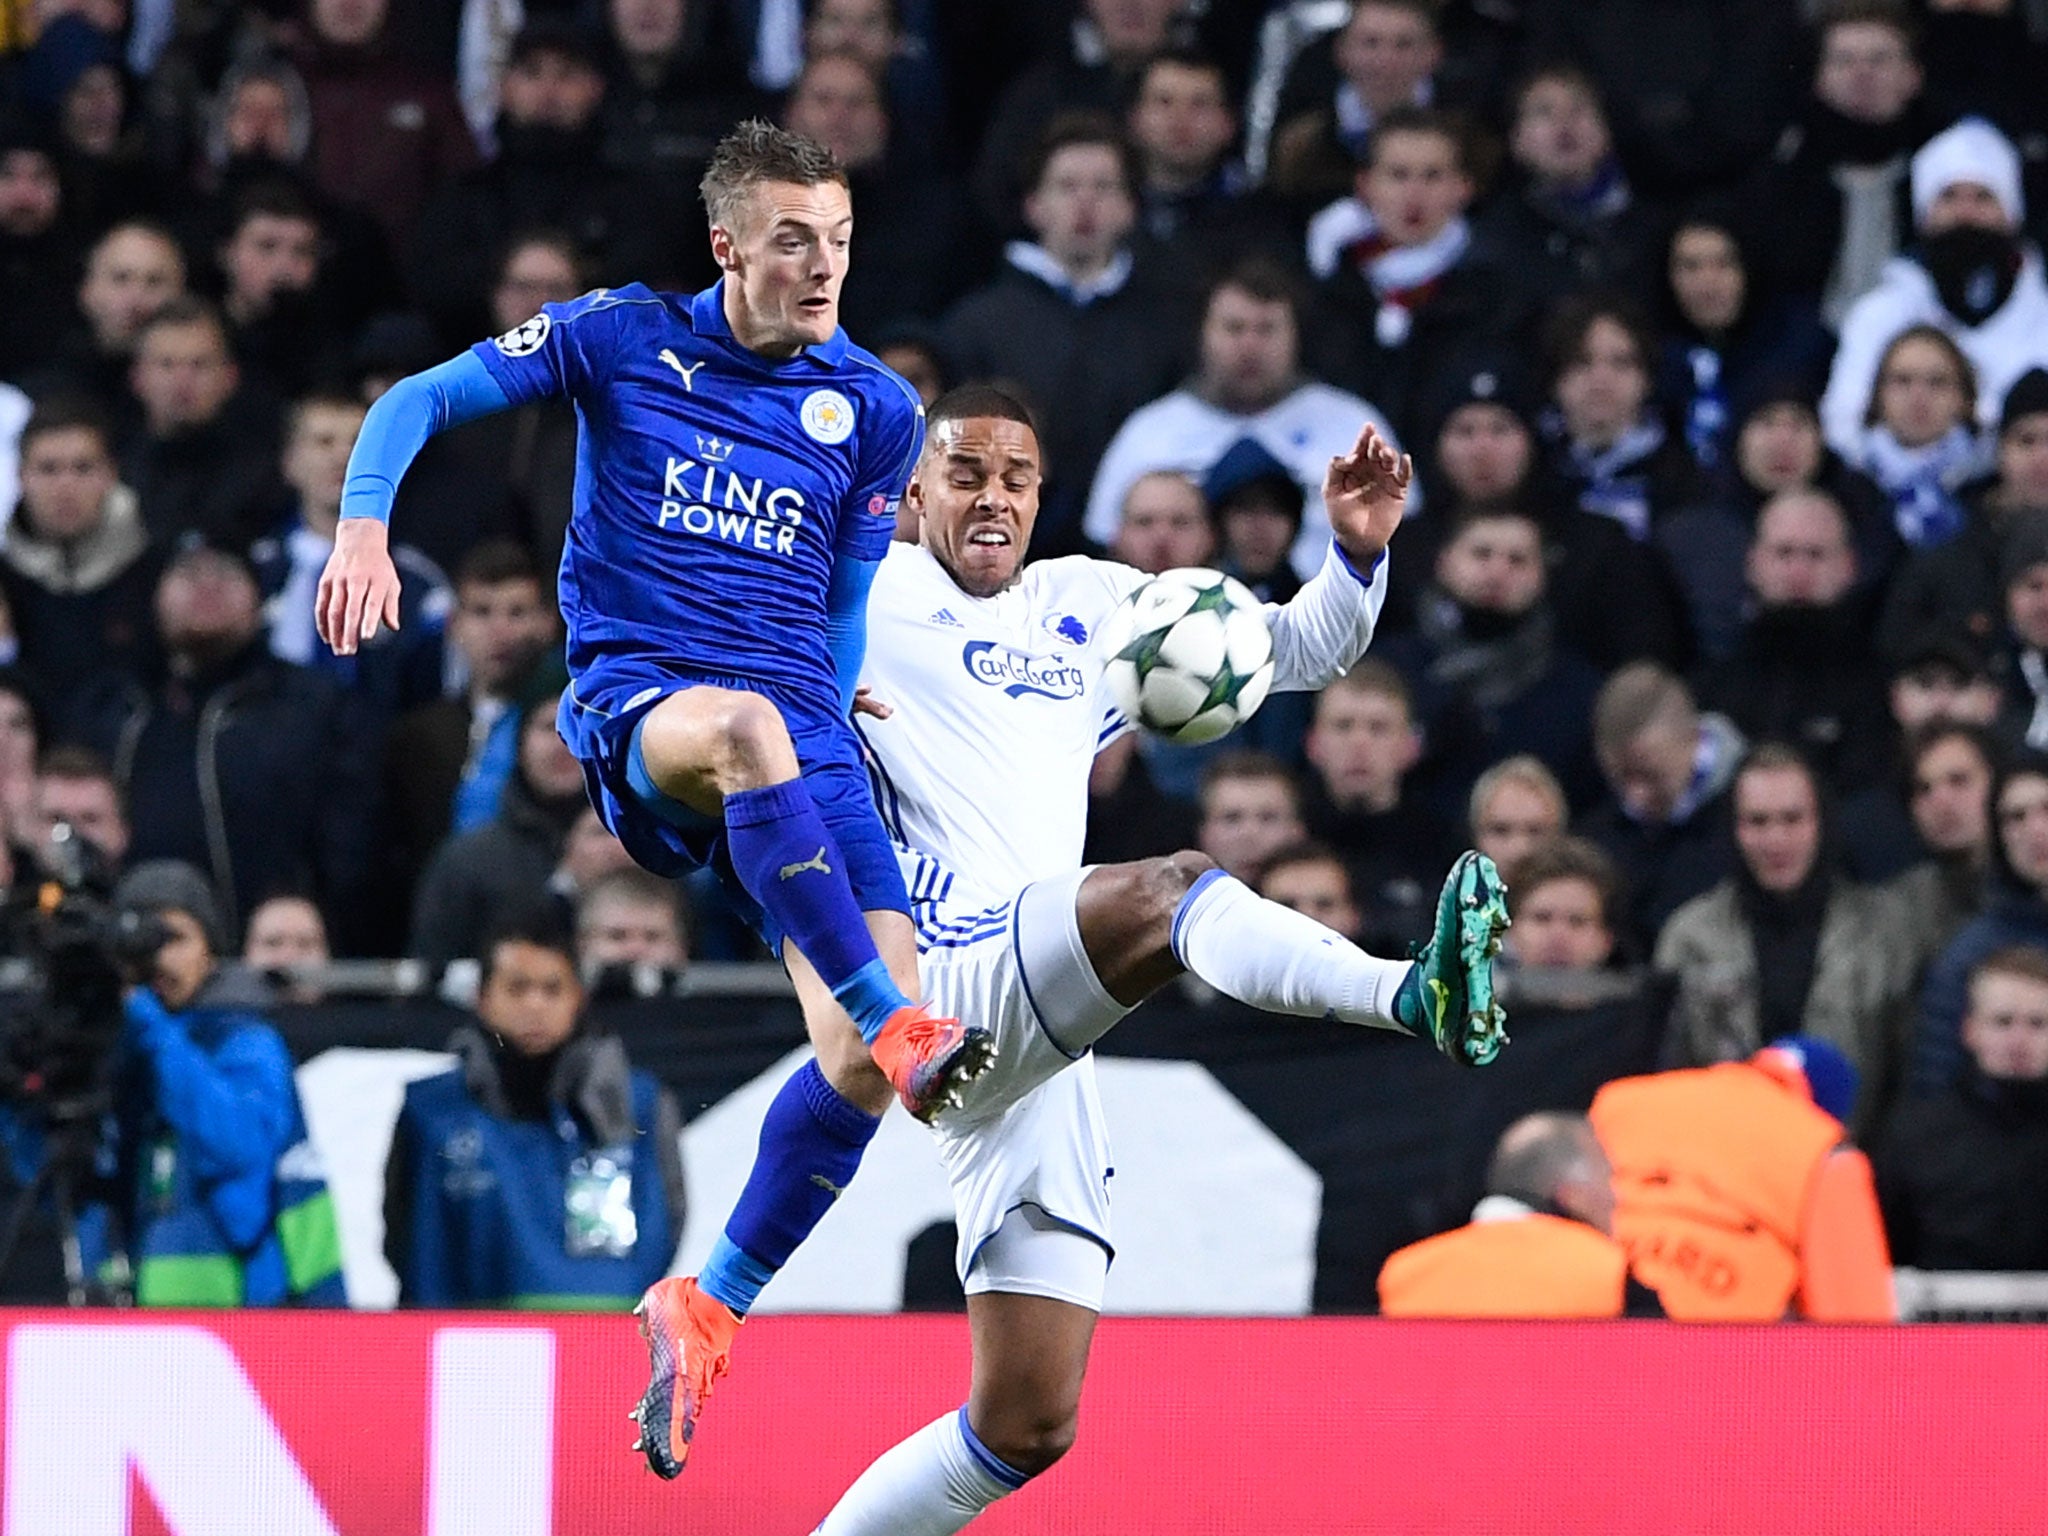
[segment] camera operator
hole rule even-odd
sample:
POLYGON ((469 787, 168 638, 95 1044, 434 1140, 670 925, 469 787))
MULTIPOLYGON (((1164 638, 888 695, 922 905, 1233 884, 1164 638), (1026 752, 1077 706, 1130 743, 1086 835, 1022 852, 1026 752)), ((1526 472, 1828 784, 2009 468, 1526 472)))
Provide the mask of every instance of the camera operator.
POLYGON ((158 859, 133 869, 113 891, 117 912, 155 920, 162 941, 127 994, 114 1081, 112 1157, 100 1160, 109 1179, 104 1218, 88 1224, 86 1237, 103 1241, 104 1252, 87 1255, 133 1272, 134 1298, 142 1306, 345 1305, 333 1208, 307 1131, 285 1042, 260 1013, 269 997, 258 977, 220 962, 230 949, 215 897, 200 871, 185 863, 158 859))

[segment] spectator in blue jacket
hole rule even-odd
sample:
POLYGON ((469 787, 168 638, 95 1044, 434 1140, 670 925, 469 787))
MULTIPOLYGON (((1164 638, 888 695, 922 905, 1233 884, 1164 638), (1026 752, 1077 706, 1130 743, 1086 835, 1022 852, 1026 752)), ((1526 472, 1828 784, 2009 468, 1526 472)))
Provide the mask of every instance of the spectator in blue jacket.
POLYGON ((677 1103, 648 1073, 631 1068, 620 1040, 589 1025, 572 943, 566 928, 536 909, 500 926, 485 947, 476 1022, 459 1027, 449 1043, 458 1065, 410 1085, 394 1133, 385 1186, 386 1254, 399 1279, 401 1305, 624 1311, 669 1269, 682 1229, 684 1198, 677 1103))
POLYGON ((218 903, 201 872, 182 862, 157 859, 133 869, 114 891, 118 909, 154 919, 166 933, 141 986, 130 989, 115 1081, 114 1179, 104 1212, 82 1225, 88 1241, 105 1245, 95 1259, 132 1270, 135 1300, 144 1306, 345 1305, 333 1204, 307 1130, 285 1042, 261 1014, 268 993, 251 973, 220 964, 230 950, 218 903))

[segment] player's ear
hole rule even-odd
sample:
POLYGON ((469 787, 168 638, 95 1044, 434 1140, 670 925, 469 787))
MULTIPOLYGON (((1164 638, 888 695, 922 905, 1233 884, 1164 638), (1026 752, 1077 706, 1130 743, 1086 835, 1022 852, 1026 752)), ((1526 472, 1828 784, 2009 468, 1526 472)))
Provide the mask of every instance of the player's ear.
POLYGON ((715 262, 723 272, 731 272, 737 270, 736 251, 736 242, 731 231, 722 225, 713 225, 710 230, 710 245, 715 262))

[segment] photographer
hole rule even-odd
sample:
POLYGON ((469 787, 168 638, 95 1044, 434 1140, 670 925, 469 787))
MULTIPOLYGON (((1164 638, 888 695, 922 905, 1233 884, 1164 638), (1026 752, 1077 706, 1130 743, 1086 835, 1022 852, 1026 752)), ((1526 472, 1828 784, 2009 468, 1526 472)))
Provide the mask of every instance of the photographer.
POLYGON ((229 945, 213 894, 196 868, 164 859, 139 865, 114 890, 117 910, 155 920, 165 938, 127 998, 115 1080, 113 1178, 104 1225, 108 1259, 125 1250, 141 1305, 208 1306, 345 1303, 333 1209, 310 1144, 288 1054, 280 1035, 259 1015, 268 994, 250 973, 220 965, 229 945))

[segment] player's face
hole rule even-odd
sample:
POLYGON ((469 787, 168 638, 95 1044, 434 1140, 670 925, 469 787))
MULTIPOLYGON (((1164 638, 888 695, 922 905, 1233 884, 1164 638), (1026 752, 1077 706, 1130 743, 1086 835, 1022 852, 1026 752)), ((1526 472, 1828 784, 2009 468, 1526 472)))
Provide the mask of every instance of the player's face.
POLYGON ((1025 423, 995 418, 946 419, 933 428, 905 495, 905 506, 920 520, 920 541, 965 592, 980 597, 995 595, 1017 579, 1038 512, 1041 473, 1037 435, 1025 423))
POLYGON ((713 253, 728 277, 728 313, 740 344, 765 355, 784 356, 829 340, 837 328, 840 293, 849 267, 852 214, 848 189, 836 183, 809 185, 769 182, 752 187, 732 228, 717 225, 712 232, 713 253))

